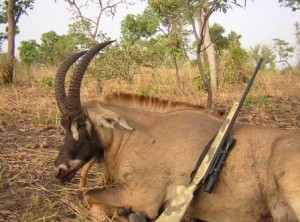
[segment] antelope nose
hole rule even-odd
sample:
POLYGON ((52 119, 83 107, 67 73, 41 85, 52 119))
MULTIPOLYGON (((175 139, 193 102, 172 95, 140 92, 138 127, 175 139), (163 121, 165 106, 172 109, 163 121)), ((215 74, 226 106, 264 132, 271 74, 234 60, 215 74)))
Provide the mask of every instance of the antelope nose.
POLYGON ((66 172, 67 168, 65 165, 62 164, 60 165, 59 166, 55 168, 54 172, 54 176, 58 179, 62 178, 62 177, 64 173, 65 170, 66 172))
POLYGON ((59 177, 61 174, 61 170, 58 166, 54 171, 54 176, 59 179, 59 177))

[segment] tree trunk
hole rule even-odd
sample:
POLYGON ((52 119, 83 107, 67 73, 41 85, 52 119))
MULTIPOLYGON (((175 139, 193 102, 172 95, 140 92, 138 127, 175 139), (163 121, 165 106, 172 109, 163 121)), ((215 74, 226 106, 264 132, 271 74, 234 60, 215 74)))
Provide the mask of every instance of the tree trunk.
POLYGON ((9 0, 8 3, 7 11, 8 31, 8 46, 7 57, 8 67, 6 75, 5 80, 6 83, 10 84, 13 82, 14 62, 15 42, 15 30, 16 26, 14 17, 15 1, 13 0, 9 0))
POLYGON ((213 98, 211 86, 209 83, 209 79, 208 81, 205 70, 203 66, 203 64, 201 56, 200 47, 201 47, 199 43, 198 42, 197 51, 197 63, 201 78, 205 85, 207 89, 207 104, 206 108, 210 110, 212 109, 212 100, 213 98))
POLYGON ((217 65, 214 45, 211 40, 209 29, 209 23, 208 19, 209 15, 207 14, 208 8, 207 9, 208 1, 206 0, 206 1, 203 7, 199 9, 197 15, 199 26, 199 30, 203 30, 204 35, 203 36, 203 46, 201 51, 204 51, 208 62, 210 74, 210 83, 212 91, 216 92, 217 90, 217 81, 218 77, 217 72, 217 65))
MULTIPOLYGON (((174 42, 174 38, 177 38, 177 33, 178 31, 177 26, 177 22, 175 18, 171 19, 171 26, 170 30, 168 34, 168 39, 166 40, 170 43, 168 44, 173 46, 170 47, 173 47, 174 42)), ((175 75, 178 87, 180 88, 180 82, 179 71, 178 66, 176 53, 175 53, 172 48, 171 53, 171 55, 175 70, 175 75)), ((177 40, 178 39, 175 39, 175 43, 177 40)))
POLYGON ((177 84, 180 89, 180 83, 179 70, 176 56, 173 52, 172 57, 172 58, 175 70, 175 75, 177 84))
POLYGON ((206 48, 204 45, 205 38, 206 34, 210 34, 209 33, 205 27, 209 28, 208 27, 208 19, 212 12, 207 13, 208 9, 208 0, 198 0, 200 5, 202 5, 203 6, 199 8, 196 13, 196 17, 198 21, 198 30, 196 27, 196 23, 194 19, 194 15, 191 11, 191 6, 190 4, 191 0, 187 0, 185 1, 187 9, 188 17, 188 18, 192 27, 195 38, 197 42, 197 48, 196 52, 197 58, 197 63, 200 74, 201 77, 207 89, 207 109, 211 109, 212 107, 212 98, 213 100, 212 88, 205 69, 204 66, 205 54, 202 52, 205 52, 206 48))
MULTIPOLYGON (((200 71, 201 77, 207 89, 208 96, 207 101, 207 109, 211 109, 212 107, 212 96, 213 98, 212 91, 212 87, 211 83, 208 78, 204 67, 205 57, 206 48, 205 47, 205 40, 207 33, 205 28, 208 21, 206 17, 204 16, 208 16, 203 12, 203 8, 199 8, 197 15, 199 34, 197 50, 197 59, 198 67, 200 71), (204 20, 206 19, 207 21, 204 20)), ((210 78, 211 80, 211 75, 210 78)))
POLYGON ((212 90, 215 92, 217 91, 217 86, 218 88, 217 82, 218 78, 217 67, 216 57, 214 44, 212 43, 209 31, 209 26, 207 21, 206 25, 205 30, 206 28, 206 32, 204 40, 204 47, 207 49, 205 50, 207 57, 209 66, 210 74, 210 82, 212 90))

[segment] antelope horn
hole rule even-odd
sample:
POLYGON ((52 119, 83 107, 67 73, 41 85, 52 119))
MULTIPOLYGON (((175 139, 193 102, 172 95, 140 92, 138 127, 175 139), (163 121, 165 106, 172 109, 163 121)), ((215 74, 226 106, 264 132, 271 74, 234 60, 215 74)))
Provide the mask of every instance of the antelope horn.
POLYGON ((68 109, 68 113, 71 119, 77 116, 78 116, 82 113, 80 97, 80 88, 82 80, 83 77, 88 66, 90 62, 97 53, 108 45, 114 42, 115 41, 109 41, 102 43, 95 46, 88 50, 88 52, 84 55, 80 61, 76 66, 70 84, 67 103, 68 109))
POLYGON ((55 83, 55 97, 59 108, 62 114, 65 115, 67 114, 67 97, 65 91, 65 80, 66 74, 71 65, 75 62, 88 51, 81 51, 83 52, 76 53, 72 55, 63 61, 59 67, 56 74, 55 83))

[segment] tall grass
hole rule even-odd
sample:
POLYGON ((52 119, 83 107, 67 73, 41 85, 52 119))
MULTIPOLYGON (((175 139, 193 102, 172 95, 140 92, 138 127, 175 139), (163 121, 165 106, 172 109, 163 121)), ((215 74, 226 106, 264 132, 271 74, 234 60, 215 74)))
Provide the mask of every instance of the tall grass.
MULTIPOLYGON (((142 68, 139 73, 135 74, 130 81, 119 78, 119 77, 101 82, 93 75, 85 75, 82 85, 82 95, 83 99, 98 99, 107 94, 118 92, 123 92, 134 93, 144 95, 150 95, 178 100, 188 101, 194 103, 200 103, 204 104, 206 99, 206 94, 205 90, 201 88, 195 79, 199 79, 199 74, 197 69, 189 64, 182 64, 179 70, 179 81, 178 83, 173 68, 142 68)), ((300 74, 294 70, 285 71, 267 70, 260 70, 251 92, 252 96, 264 95, 274 97, 290 97, 297 96, 300 89, 300 74)), ((53 94, 54 88, 54 82, 56 67, 26 67, 18 65, 14 81, 15 86, 30 86, 41 91, 45 90, 53 94)), ((214 95, 214 101, 221 103, 239 98, 245 87, 246 83, 235 81, 226 82, 221 75, 220 78, 219 90, 214 95)), ((67 86, 72 74, 72 67, 66 78, 67 86)), ((247 70, 249 77, 253 70, 247 66, 243 72, 244 74, 247 70)))

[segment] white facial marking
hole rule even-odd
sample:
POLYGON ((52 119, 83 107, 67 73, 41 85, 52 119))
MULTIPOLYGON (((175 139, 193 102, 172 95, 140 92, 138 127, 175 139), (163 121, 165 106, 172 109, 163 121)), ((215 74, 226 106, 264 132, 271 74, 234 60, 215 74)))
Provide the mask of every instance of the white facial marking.
POLYGON ((64 164, 60 164, 58 167, 58 168, 64 170, 65 171, 69 168, 64 164))
POLYGON ((78 125, 77 123, 73 123, 71 126, 71 130, 73 138, 77 141, 79 140, 78 125))

